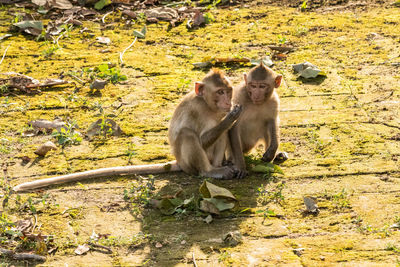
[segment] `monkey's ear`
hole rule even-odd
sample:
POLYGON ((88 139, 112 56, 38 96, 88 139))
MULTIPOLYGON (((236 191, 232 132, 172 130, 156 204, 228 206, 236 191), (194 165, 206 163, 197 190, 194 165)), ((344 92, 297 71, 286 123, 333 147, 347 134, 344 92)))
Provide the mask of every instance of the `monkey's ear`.
POLYGON ((204 87, 204 83, 200 82, 195 82, 195 91, 196 95, 201 96, 203 95, 204 87))
POLYGON ((243 73, 244 80, 246 85, 247 85, 247 73, 243 73))
POLYGON ((278 75, 275 79, 275 88, 278 88, 280 86, 283 76, 282 75, 278 75))

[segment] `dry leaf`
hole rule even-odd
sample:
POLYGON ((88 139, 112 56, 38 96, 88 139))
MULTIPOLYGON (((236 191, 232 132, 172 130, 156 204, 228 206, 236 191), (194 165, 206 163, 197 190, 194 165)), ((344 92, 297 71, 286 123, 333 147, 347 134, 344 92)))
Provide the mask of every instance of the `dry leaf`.
POLYGON ((89 246, 86 244, 82 245, 79 245, 74 252, 76 252, 74 253, 78 255, 82 255, 84 254, 90 250, 89 246))
POLYGON ((51 150, 56 150, 57 148, 55 144, 53 142, 49 141, 48 141, 37 149, 34 153, 38 155, 43 157, 51 150))
POLYGON ((103 44, 109 45, 111 41, 110 38, 106 37, 96 37, 97 42, 103 44))
POLYGON ((212 215, 208 215, 207 217, 202 220, 208 224, 210 224, 213 220, 213 219, 212 215))
POLYGON ((65 128, 66 129, 65 123, 62 120, 58 119, 57 119, 52 122, 47 120, 40 119, 33 121, 32 121, 27 124, 33 127, 33 128, 40 129, 55 129, 59 132, 61 128, 65 128))
POLYGON ((114 120, 110 119, 100 119, 90 125, 87 131, 87 135, 88 137, 92 137, 96 135, 106 135, 108 134, 114 136, 119 136, 123 133, 120 127, 114 120))
POLYGON ((146 15, 146 19, 151 22, 153 21, 151 20, 159 20, 170 21, 174 19, 178 18, 178 12, 174 9, 166 7, 159 7, 154 9, 148 10, 147 10, 143 13, 146 15))
POLYGON ((206 200, 202 200, 200 203, 200 210, 201 210, 208 213, 219 215, 220 213, 219 209, 211 202, 206 200))
POLYGON ((303 197, 304 202, 306 207, 306 211, 310 213, 318 213, 318 208, 317 203, 315 199, 316 198, 310 197, 303 197))
POLYGON ((90 84, 90 89, 93 89, 98 90, 103 89, 108 82, 108 80, 105 80, 95 79, 91 85, 90 84))

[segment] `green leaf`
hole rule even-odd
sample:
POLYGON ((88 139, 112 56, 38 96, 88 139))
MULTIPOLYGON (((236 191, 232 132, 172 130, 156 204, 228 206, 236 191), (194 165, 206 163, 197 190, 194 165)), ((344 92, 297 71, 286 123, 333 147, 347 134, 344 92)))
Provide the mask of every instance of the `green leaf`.
POLYGON ((220 211, 222 211, 234 208, 235 207, 235 203, 230 200, 219 198, 204 198, 204 200, 208 201, 214 204, 215 207, 220 211))
POLYGON ((142 32, 135 30, 134 29, 133 34, 135 37, 144 39, 145 38, 145 34, 142 33, 142 32))
POLYGON ((21 29, 33 28, 41 31, 42 29, 43 31, 43 23, 40 21, 35 21, 31 20, 33 21, 24 21, 12 24, 15 26, 21 29))
POLYGON ((173 198, 175 199, 162 199, 161 201, 157 202, 157 206, 160 210, 162 214, 167 215, 171 215, 175 213, 179 207, 181 207, 183 203, 183 200, 178 198, 173 198))
POLYGON ((108 65, 109 64, 102 64, 98 66, 97 67, 98 71, 103 72, 101 73, 108 71, 109 70, 108 65))
POLYGON ((260 165, 262 164, 258 165, 257 165, 252 168, 251 171, 259 173, 270 173, 274 171, 274 168, 270 166, 264 165, 260 165))
POLYGON ((144 25, 141 31, 141 32, 143 35, 144 37, 147 33, 147 29, 146 25, 144 25))
POLYGON ((100 10, 104 8, 106 6, 112 3, 111 0, 101 0, 97 2, 94 7, 96 8, 94 9, 100 10))
POLYGON ((251 170, 251 171, 259 173, 267 173, 267 174, 271 173, 275 173, 284 174, 282 169, 278 166, 272 163, 264 163, 266 164, 261 164, 254 166, 251 170))

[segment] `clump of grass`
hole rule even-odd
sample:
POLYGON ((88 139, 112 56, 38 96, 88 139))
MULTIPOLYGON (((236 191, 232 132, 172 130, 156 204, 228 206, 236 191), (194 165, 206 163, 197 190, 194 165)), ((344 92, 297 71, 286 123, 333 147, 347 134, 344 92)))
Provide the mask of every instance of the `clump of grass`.
POLYGON ((270 203, 276 203, 281 204, 284 202, 285 198, 282 192, 285 187, 286 187, 285 182, 280 182, 282 183, 278 183, 274 188, 272 188, 269 190, 264 187, 264 185, 262 185, 257 189, 258 193, 258 195, 257 202, 263 205, 270 203))
POLYGON ((153 193, 155 189, 154 182, 155 181, 154 177, 150 175, 149 178, 139 177, 138 181, 132 182, 130 188, 124 190, 124 200, 131 204, 132 214, 139 215, 142 209, 148 205, 154 194, 153 193))
POLYGON ((76 123, 68 123, 67 122, 66 127, 59 128, 61 129, 58 132, 57 130, 53 132, 52 136, 55 138, 59 145, 60 145, 64 148, 65 146, 72 145, 81 144, 79 143, 83 140, 82 139, 81 135, 77 132, 75 131, 76 125, 76 123))

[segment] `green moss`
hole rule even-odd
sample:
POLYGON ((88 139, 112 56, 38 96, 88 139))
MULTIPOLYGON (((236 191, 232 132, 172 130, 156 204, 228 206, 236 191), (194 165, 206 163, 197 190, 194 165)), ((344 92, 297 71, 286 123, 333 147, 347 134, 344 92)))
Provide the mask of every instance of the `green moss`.
MULTIPOLYGON (((19 92, 0 98, 0 162, 6 162, 7 175, 12 185, 56 173, 63 174, 103 167, 128 165, 128 148, 134 143, 132 165, 172 161, 167 135, 168 123, 175 107, 184 94, 192 90, 194 82, 201 79, 208 70, 193 69, 192 63, 211 57, 240 57, 257 58, 274 53, 265 47, 284 39, 296 48, 284 62, 275 62, 274 70, 284 75, 286 85, 277 90, 281 98, 281 150, 290 153, 290 159, 281 165, 286 177, 264 178, 257 174, 240 181, 216 181, 222 186, 229 188, 239 200, 241 207, 251 209, 247 212, 222 218, 215 215, 211 225, 203 223, 199 216, 177 217, 163 217, 154 210, 138 218, 130 216, 119 201, 130 177, 123 179, 102 179, 52 188, 62 206, 58 209, 44 209, 37 217, 42 233, 55 235, 59 251, 45 263, 57 265, 59 259, 78 266, 95 259, 97 264, 131 265, 154 264, 176 265, 184 261, 191 261, 193 248, 200 247, 194 256, 200 264, 249 265, 249 259, 256 260, 255 265, 263 265, 266 258, 271 265, 300 263, 307 266, 349 264, 395 264, 396 258, 392 251, 384 251, 377 241, 398 237, 398 233, 387 228, 398 208, 398 159, 400 145, 392 138, 398 134, 399 77, 394 63, 399 40, 398 29, 399 14, 397 9, 376 7, 362 11, 343 10, 339 12, 300 12, 296 9, 268 6, 260 1, 251 1, 246 5, 209 10, 217 21, 195 30, 187 30, 185 23, 171 29, 167 23, 149 24, 146 39, 137 41, 124 55, 125 66, 117 66, 128 78, 126 82, 108 85, 98 93, 91 92, 89 85, 71 84, 42 90, 31 95, 19 92), (90 124, 98 119, 101 111, 119 124, 124 132, 122 136, 85 140, 79 145, 53 151, 43 158, 37 158, 33 152, 39 145, 53 138, 44 134, 32 137, 20 137, 30 120, 59 118, 75 121, 83 134, 90 124), (71 257, 76 246, 86 242, 93 232, 112 235, 109 239, 102 239, 101 244, 113 247, 114 254, 100 259, 96 252, 80 257, 71 257), (257 203, 256 188, 281 179, 286 181, 283 205, 261 205, 257 203), (327 73, 327 78, 310 81, 298 79, 289 65, 311 61, 327 73), (236 248, 225 248, 219 239, 222 231, 240 229, 246 241, 236 248), (152 241, 163 243, 163 247, 157 249, 153 243, 137 247, 129 237, 141 231, 157 236, 152 241), (317 196, 320 213, 316 216, 304 214, 303 195, 317 196), (353 193, 334 202, 331 197, 344 188, 351 188, 353 193), (256 210, 272 210, 283 217, 264 219, 256 210), (177 229, 186 235, 186 245, 174 241, 177 229), (82 214, 62 214, 65 209, 82 206, 82 214), (101 206, 116 203, 116 211, 102 212, 101 206), (293 253, 292 248, 306 248, 300 258, 293 253), (20 159, 25 156, 31 157, 31 162, 23 167, 20 159), (375 39, 368 38, 372 32, 380 35, 375 39), (290 236, 289 242, 275 236, 290 236), (390 177, 388 181, 380 180, 384 174, 390 177), (365 221, 360 227, 360 217, 365 221), (332 191, 330 198, 324 195, 332 191)), ((66 79, 73 81, 67 74, 70 70, 78 74, 85 67, 93 68, 105 62, 118 63, 118 56, 134 39, 132 29, 142 29, 142 21, 127 25, 118 10, 107 16, 106 26, 85 20, 83 26, 93 32, 80 33, 78 27, 59 40, 60 48, 46 58, 43 53, 53 45, 19 33, 1 42, 0 52, 10 45, 1 67, 3 72, 16 71, 39 79, 56 78, 63 72, 66 79), (109 46, 97 44, 96 36, 108 36, 112 42, 109 46)), ((196 194, 201 179, 184 175, 161 174, 156 177, 158 191, 171 182, 179 183, 187 194, 196 194)), ((16 7, 2 6, 0 31, 5 33, 14 14, 28 11, 16 7)), ((249 65, 220 65, 237 85, 249 65)), ((31 214, 9 211, 15 221, 31 214)), ((43 19, 37 13, 34 18, 43 19)))

